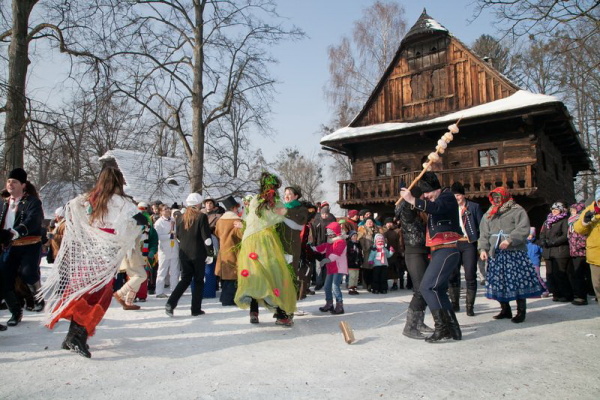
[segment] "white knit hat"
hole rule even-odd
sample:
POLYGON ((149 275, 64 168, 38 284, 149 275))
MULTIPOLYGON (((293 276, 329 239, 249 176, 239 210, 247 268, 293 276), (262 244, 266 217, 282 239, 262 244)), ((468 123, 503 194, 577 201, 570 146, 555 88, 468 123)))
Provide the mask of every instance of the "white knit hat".
POLYGON ((54 216, 57 217, 63 217, 65 216, 65 212, 64 207, 60 206, 62 207, 58 207, 54 212, 54 216))
POLYGON ((199 193, 195 193, 195 192, 188 195, 185 202, 187 206, 191 206, 198 205, 202 203, 202 197, 199 193))

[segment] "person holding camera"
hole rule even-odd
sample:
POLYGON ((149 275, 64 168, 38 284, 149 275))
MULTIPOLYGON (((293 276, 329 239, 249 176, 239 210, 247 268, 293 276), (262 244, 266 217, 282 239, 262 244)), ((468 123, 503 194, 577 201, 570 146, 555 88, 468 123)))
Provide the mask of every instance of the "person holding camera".
POLYGON ((586 249, 586 259, 590 266, 593 287, 596 295, 597 300, 600 295, 600 187, 595 192, 594 201, 582 212, 580 218, 575 222, 574 229, 577 233, 587 236, 586 249))

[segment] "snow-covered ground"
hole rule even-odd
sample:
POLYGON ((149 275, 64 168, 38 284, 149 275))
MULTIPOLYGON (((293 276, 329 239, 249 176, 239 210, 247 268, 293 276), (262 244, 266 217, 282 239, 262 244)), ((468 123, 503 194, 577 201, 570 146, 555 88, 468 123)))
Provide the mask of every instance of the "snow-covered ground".
MULTIPOLYGON (((164 314, 165 300, 151 296, 139 311, 123 311, 114 301, 90 343, 93 359, 87 359, 59 348, 69 325, 63 321, 51 332, 41 325, 42 315, 27 312, 19 326, 0 333, 0 399, 362 399, 593 399, 597 399, 600 392, 598 359, 600 355, 600 307, 592 299, 589 306, 575 306, 540 298, 528 301, 527 320, 521 324, 491 318, 499 310, 498 303, 485 299, 480 288, 475 307, 476 317, 467 317, 462 311, 458 314, 464 340, 435 344, 409 339, 401 335, 411 291, 403 290, 382 295, 362 293, 358 296, 344 296, 346 313, 337 317, 317 310, 324 302, 323 291, 300 302, 299 307, 306 315, 296 317, 294 328, 275 327, 272 315, 261 308, 260 325, 250 325, 247 312, 233 307, 222 307, 217 299, 204 299, 205 316, 192 317, 189 310, 190 294, 185 294, 172 319, 164 314), (345 344, 338 323, 346 320, 353 329, 357 341, 351 345, 345 344)), ((5 322, 9 315, 3 310, 0 317, 5 322)), ((434 325, 428 313, 425 322, 434 325)))

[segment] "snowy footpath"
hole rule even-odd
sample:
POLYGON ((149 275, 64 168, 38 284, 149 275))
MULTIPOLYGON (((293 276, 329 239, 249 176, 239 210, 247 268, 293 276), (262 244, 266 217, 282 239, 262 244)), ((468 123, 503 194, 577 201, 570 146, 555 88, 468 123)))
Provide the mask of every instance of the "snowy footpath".
MULTIPOLYGON (((129 399, 146 400, 171 399, 431 399, 598 399, 600 395, 600 307, 590 298, 589 306, 574 306, 569 303, 556 303, 547 298, 528 300, 527 319, 521 324, 491 318, 500 310, 497 302, 486 300, 480 287, 475 306, 476 317, 467 317, 464 312, 464 289, 461 295, 461 311, 458 315, 464 340, 434 344, 408 339, 401 334, 411 293, 407 289, 378 296, 362 291, 358 297, 344 294, 346 314, 337 316, 321 313, 317 308, 325 303, 322 291, 300 302, 298 307, 307 314, 295 318, 294 328, 276 327, 271 313, 261 308, 259 325, 250 325, 247 311, 232 307, 222 307, 217 299, 204 299, 205 316, 191 317, 189 291, 182 299, 173 319, 165 316, 164 301, 151 295, 140 311, 123 311, 114 301, 94 336, 89 339, 93 359, 87 359, 59 348, 68 328, 68 322, 60 322, 53 332, 41 325, 41 314, 27 312, 19 326, 0 333, 0 399, 129 399), (339 328, 339 321, 349 322, 357 341, 347 345, 339 328)), ((7 311, 0 311, 3 324, 8 318, 7 311)), ((427 313, 426 322, 433 326, 431 316, 427 313)))

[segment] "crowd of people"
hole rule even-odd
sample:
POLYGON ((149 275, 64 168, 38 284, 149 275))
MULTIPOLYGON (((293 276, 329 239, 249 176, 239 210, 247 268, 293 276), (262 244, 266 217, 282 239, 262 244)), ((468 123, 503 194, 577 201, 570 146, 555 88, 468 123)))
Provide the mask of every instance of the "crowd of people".
POLYGON ((589 295, 600 295, 600 189, 587 207, 582 202, 569 206, 555 201, 537 236, 524 209, 514 201, 507 188, 499 187, 489 191, 490 208, 484 212, 479 204, 466 199, 464 187, 456 181, 451 187, 442 187, 435 173, 427 171, 412 189, 403 188, 394 213, 381 218, 368 209, 349 210, 346 216, 334 217, 327 202, 313 204, 302 199, 302 189, 296 186, 283 187, 278 176, 264 171, 259 179, 259 193, 238 200, 231 196, 219 201, 191 192, 182 205, 136 202, 124 192, 125 180, 116 167, 104 167, 94 188, 56 210, 50 229, 44 230, 42 204, 23 169, 18 168, 9 173, 1 216, 0 298, 10 314, 7 326, 15 327, 22 321, 24 308, 33 312, 47 311, 46 324, 51 330, 60 319, 70 320, 70 327, 61 347, 89 358, 91 354, 87 339, 93 335, 113 299, 127 311, 139 310, 149 295, 165 301, 165 313, 172 318, 183 294, 191 286, 191 316, 203 316, 202 301, 220 294, 220 304, 249 310, 249 323, 258 324, 260 307, 274 314, 276 326, 293 327, 298 302, 324 289, 325 301, 320 313, 345 314, 344 295, 355 296, 364 293, 383 295, 405 288, 413 291, 402 333, 409 338, 434 342, 463 339, 456 312, 460 312, 461 267, 464 271, 466 316, 474 316, 478 281, 485 283, 485 297, 499 301, 500 313, 492 318, 521 323, 526 319, 526 298, 552 296, 553 301, 587 305, 589 295), (43 252, 53 266, 43 285, 39 265, 43 252), (435 322, 432 329, 423 322, 428 307, 435 322), (540 272, 542 259, 546 267, 545 281, 540 272), (516 301, 516 315, 512 313, 511 302, 516 301))

